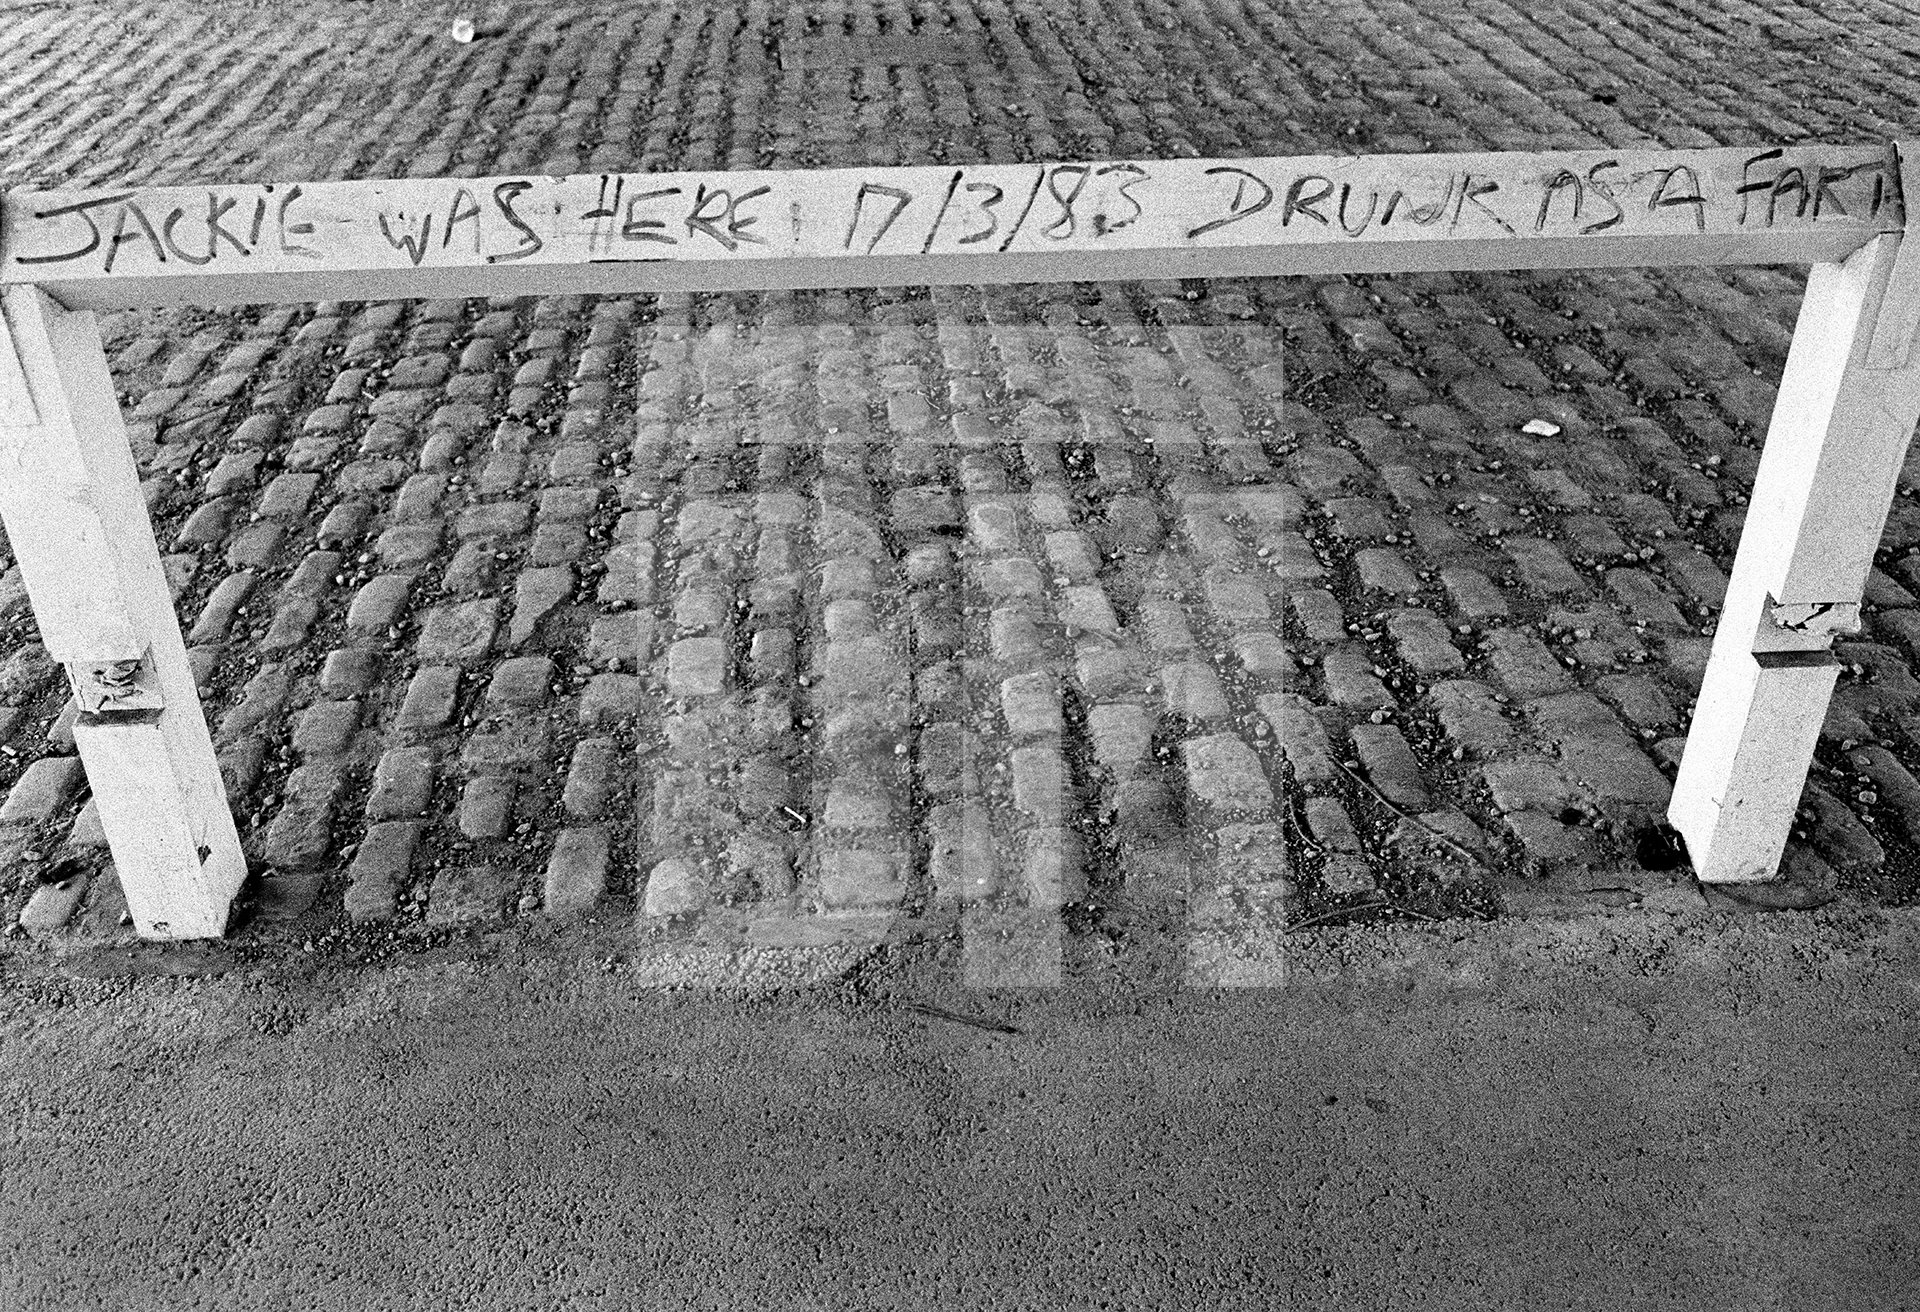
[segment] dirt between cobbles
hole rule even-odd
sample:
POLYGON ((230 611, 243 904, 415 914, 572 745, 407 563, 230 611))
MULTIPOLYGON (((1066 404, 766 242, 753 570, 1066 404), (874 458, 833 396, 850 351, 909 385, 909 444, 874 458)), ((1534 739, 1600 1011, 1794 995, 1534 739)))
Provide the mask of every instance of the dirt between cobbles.
POLYGON ((677 943, 620 950, 537 927, 463 937, 374 968, 326 959, 255 963, 229 948, 140 948, 12 958, 0 1000, 1 1305, 9 1309, 386 1308, 1905 1308, 1916 1304, 1915 1106, 1920 1100, 1920 914, 1833 909, 1766 917, 1630 914, 1569 920, 1322 930, 1288 936, 1284 985, 1199 991, 1121 956, 1055 990, 968 989, 951 940, 764 953, 758 965, 677 943))

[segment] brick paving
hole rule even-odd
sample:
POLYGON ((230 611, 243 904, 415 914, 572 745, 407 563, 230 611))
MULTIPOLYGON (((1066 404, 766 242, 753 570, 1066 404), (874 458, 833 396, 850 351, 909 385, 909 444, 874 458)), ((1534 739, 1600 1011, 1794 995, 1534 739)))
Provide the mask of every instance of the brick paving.
MULTIPOLYGON (((410 933, 524 917, 612 919, 706 943, 774 946, 960 924, 976 981, 1033 984, 1101 966, 1118 944, 1178 938, 1196 982, 1267 982, 1285 923, 1381 898, 1428 917, 1697 900, 1647 835, 1663 812, 1803 282, 1793 269, 1493 274, 310 306, 111 315, 104 324, 147 494, 247 850, 262 875, 245 934, 410 933)), ((1862 142, 1916 131, 1920 6, 1885 3, 1118 3, 584 4, 511 7, 509 34, 463 46, 446 39, 447 5, 0 5, 0 186, 1308 153, 1862 142)), ((1920 866, 1920 514, 1908 465, 1786 865, 1798 880, 1871 902, 1910 901, 1920 866)), ((0 830, 5 916, 37 936, 112 937, 122 909, 73 757, 64 681, 36 643, 16 569, 0 577, 0 830)))

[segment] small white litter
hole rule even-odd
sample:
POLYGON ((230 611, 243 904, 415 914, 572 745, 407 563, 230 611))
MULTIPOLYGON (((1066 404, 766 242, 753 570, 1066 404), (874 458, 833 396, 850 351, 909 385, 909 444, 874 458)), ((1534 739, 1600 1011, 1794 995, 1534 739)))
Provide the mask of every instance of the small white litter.
POLYGON ((1532 419, 1522 426, 1521 431, 1526 434, 1535 436, 1550 437, 1557 436, 1562 430, 1560 426, 1549 421, 1538 419, 1532 419))
POLYGON ((450 30, 450 37, 457 42, 468 45, 477 39, 503 35, 506 30, 506 23, 495 17, 483 18, 477 22, 471 19, 463 17, 453 21, 450 30))

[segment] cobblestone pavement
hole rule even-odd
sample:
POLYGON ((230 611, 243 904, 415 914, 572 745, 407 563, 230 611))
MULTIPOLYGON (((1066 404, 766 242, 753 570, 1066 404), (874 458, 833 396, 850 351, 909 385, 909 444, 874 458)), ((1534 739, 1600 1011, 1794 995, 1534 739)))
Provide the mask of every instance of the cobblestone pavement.
MULTIPOLYGON (((1043 983, 1146 941, 1180 945, 1189 979, 1269 980, 1283 923, 1378 900, 1430 917, 1699 899, 1646 835, 1663 811, 1803 282, 1791 269, 1332 278, 896 291, 362 304, 109 316, 108 347, 245 842, 263 875, 243 935, 365 942, 506 918, 591 916, 708 944, 794 945, 962 925, 975 979, 1043 983)), ((330 4, 0 5, 0 186, 1042 159, 1882 140, 1919 129, 1920 6, 1869 1, 1233 4, 1208 0, 595 4, 512 5, 505 36, 454 44, 446 6, 330 4)), ((1875 902, 1910 900, 1920 846, 1920 601, 1920 467, 1909 465, 1787 862, 1797 880, 1875 902)), ((16 570, 5 573, 0 666, 3 911, 40 938, 121 934, 121 903, 73 752, 64 680, 34 640, 16 570)))

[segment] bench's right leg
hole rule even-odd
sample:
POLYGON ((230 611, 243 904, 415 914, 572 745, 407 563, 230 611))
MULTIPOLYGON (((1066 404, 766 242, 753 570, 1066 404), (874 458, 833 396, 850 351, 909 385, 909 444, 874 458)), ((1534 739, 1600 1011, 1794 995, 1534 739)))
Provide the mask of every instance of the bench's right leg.
POLYGON ((1835 635, 1857 631, 1860 603, 1920 406, 1920 363, 1910 358, 1909 311, 1920 294, 1914 259, 1900 260, 1901 235, 1877 237, 1841 264, 1818 264, 1812 269, 1775 406, 1718 629, 1668 814, 1685 837, 1697 877, 1712 884, 1773 879, 1794 819, 1839 669, 1831 648, 1835 635))

